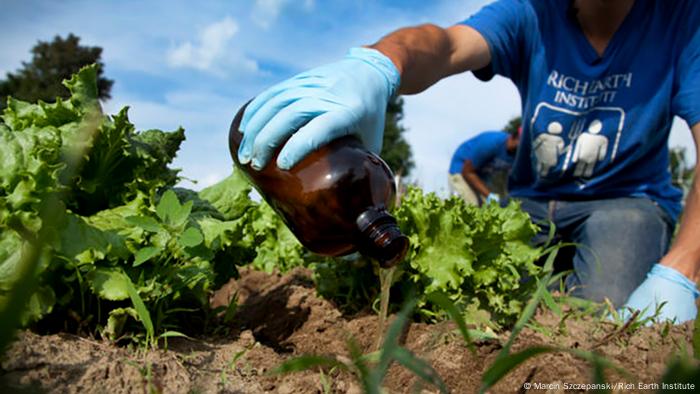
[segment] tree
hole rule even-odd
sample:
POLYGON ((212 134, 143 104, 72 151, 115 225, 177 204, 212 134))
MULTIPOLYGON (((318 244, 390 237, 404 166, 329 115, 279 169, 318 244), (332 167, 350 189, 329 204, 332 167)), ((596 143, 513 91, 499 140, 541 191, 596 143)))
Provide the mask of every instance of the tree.
POLYGON ((521 125, 522 121, 521 117, 517 116, 510 119, 504 128, 504 131, 508 132, 509 134, 513 134, 517 133, 521 125))
POLYGON ((682 190, 684 198, 686 197, 691 188, 694 175, 694 166, 690 165, 686 157, 686 148, 682 147, 674 147, 669 150, 669 162, 672 179, 672 184, 682 190))
POLYGON ((68 90, 62 85, 62 81, 69 78, 82 67, 94 63, 98 64, 98 84, 99 98, 104 99, 110 98, 110 92, 114 81, 102 77, 104 66, 101 60, 102 47, 80 46, 80 38, 71 33, 64 39, 57 35, 52 42, 39 41, 31 50, 32 58, 30 63, 22 62, 22 68, 14 73, 6 73, 6 80, 0 80, 0 109, 5 108, 8 95, 24 101, 34 102, 41 100, 52 103, 57 97, 68 98, 69 94, 68 90))
POLYGON ((389 166, 395 174, 404 177, 408 175, 414 166, 411 148, 403 135, 406 130, 400 123, 403 117, 403 100, 399 97, 395 97, 388 103, 383 140, 383 148, 380 156, 389 166))

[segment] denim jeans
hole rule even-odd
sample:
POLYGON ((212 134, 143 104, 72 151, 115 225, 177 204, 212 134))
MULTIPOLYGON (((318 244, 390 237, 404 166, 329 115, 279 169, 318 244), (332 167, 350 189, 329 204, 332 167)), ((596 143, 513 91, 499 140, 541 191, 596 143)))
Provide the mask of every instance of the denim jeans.
POLYGON ((563 261, 565 269, 573 269, 573 273, 567 276, 565 283, 567 291, 572 295, 598 302, 609 299, 615 307, 622 306, 633 291, 640 285, 651 268, 666 252, 669 246, 675 223, 655 202, 645 198, 621 198, 584 201, 550 201, 519 198, 523 209, 541 229, 533 241, 539 245, 547 241, 551 222, 555 227, 555 241, 577 243, 576 249, 566 248, 570 250, 568 261, 563 261))

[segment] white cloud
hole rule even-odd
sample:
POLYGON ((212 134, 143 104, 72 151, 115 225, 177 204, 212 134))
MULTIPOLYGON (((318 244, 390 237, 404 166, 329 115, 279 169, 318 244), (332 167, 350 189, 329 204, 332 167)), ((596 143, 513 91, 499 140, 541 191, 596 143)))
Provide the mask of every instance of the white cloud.
MULTIPOLYGON (((269 28, 277 19, 283 10, 285 8, 290 5, 295 5, 299 3, 289 0, 255 0, 255 5, 254 5, 251 17, 256 24, 265 29, 269 28)), ((304 0, 302 6, 305 11, 311 11, 315 5, 315 0, 304 0)))
POLYGON ((191 68, 216 74, 223 74, 221 64, 226 63, 226 67, 237 66, 248 71, 257 71, 257 63, 243 56, 234 48, 229 43, 239 30, 238 24, 229 16, 222 20, 206 26, 201 32, 197 43, 185 42, 170 50, 167 55, 168 64, 173 67, 191 68))

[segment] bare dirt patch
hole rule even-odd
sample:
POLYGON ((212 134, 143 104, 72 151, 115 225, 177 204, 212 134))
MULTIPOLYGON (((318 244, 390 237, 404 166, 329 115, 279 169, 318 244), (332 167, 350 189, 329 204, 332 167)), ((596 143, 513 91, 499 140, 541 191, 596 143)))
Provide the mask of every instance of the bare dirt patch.
MULTIPOLYGON (((334 370, 316 370, 281 376, 269 373, 287 358, 302 354, 347 355, 346 341, 351 335, 365 352, 370 352, 375 341, 377 318, 369 313, 346 317, 330 302, 317 296, 308 271, 297 269, 285 275, 279 275, 243 270, 241 279, 229 283, 214 296, 213 304, 226 304, 234 294, 238 297, 239 307, 231 331, 224 337, 170 340, 167 350, 142 352, 101 341, 65 334, 40 336, 29 332, 21 333, 0 364, 1 392, 38 391, 53 393, 286 393, 361 392, 352 375, 334 370)), ((680 352, 691 352, 692 324, 648 327, 632 332, 615 333, 614 325, 584 317, 564 320, 550 312, 542 312, 536 318, 538 324, 522 331, 513 348, 515 352, 534 345, 551 345, 573 349, 594 350, 633 374, 632 381, 611 373, 608 380, 652 383, 659 381, 669 359, 680 352)), ((433 324, 413 323, 406 329, 405 346, 433 365, 453 393, 472 393, 479 390, 481 376, 495 358, 509 333, 503 333, 498 340, 478 342, 474 355, 466 348, 451 323, 433 324)), ((592 382, 589 364, 566 353, 542 354, 522 365, 498 383, 490 392, 497 393, 525 392, 524 383, 553 384, 551 392, 580 392, 576 389, 564 390, 566 384, 592 382)), ((422 386, 412 373, 393 365, 384 381, 387 393, 436 392, 435 388, 422 386)), ((645 392, 636 389, 623 392, 645 392)))

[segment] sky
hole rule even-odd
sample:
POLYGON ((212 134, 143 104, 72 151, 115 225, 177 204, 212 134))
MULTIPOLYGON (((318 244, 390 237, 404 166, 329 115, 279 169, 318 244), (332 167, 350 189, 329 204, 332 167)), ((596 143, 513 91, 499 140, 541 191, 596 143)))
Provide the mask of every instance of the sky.
MULTIPOLYGON (((196 189, 211 185, 229 174, 232 166, 227 139, 230 122, 240 106, 266 88, 309 68, 339 60, 350 47, 370 44, 397 28, 429 22, 445 27, 464 20, 490 0, 393 0, 234 0, 206 1, 66 0, 62 1, 2 0, 0 47, 0 77, 21 67, 22 62, 31 60, 30 49, 39 41, 50 41, 57 35, 64 37, 71 33, 80 37, 82 45, 103 47, 104 76, 115 81, 110 98, 103 106, 106 113, 113 114, 126 105, 130 107, 129 117, 139 130, 153 129, 173 130, 180 126, 185 128, 186 138, 173 166, 182 169, 183 185, 196 189)), ((419 95, 405 96, 403 124, 417 164, 411 178, 425 189, 445 195, 447 187, 447 170, 452 153, 460 143, 482 131, 499 129, 520 112, 520 100, 514 85, 501 77, 484 84, 466 73, 443 80, 419 95)), ((690 160, 694 162, 692 138, 686 124, 676 119, 669 145, 687 147, 690 160)))

